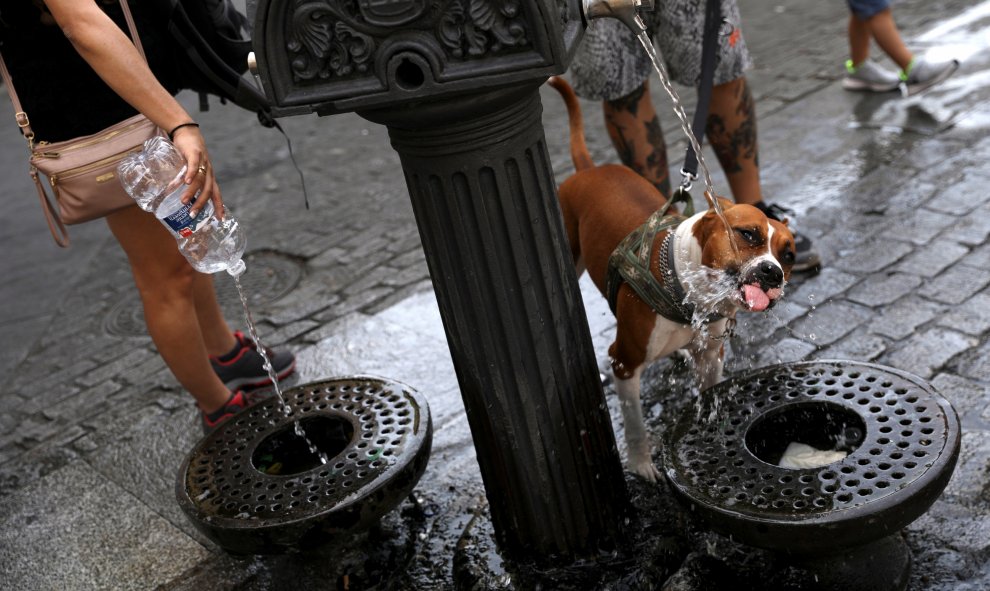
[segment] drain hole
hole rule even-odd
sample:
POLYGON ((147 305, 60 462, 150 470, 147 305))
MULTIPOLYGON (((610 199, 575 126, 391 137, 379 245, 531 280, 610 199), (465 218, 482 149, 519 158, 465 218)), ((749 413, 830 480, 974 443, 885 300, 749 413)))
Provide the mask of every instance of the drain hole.
POLYGON ((814 401, 791 404, 769 411, 755 421, 745 436, 745 445, 757 458, 769 464, 777 465, 790 442, 800 442, 820 450, 838 450, 852 452, 861 444, 866 430, 865 422, 858 414, 837 404, 821 401, 814 401))
MULTIPOLYGON (((258 446, 252 456, 252 464, 259 472, 289 475, 308 471, 321 465, 319 457, 311 452, 305 440, 297 435, 294 430, 294 424, 289 424, 266 438, 258 446)), ((299 423, 307 438, 322 452, 329 458, 335 457, 346 448, 351 441, 354 433, 352 425, 344 419, 337 417, 315 416, 301 419, 299 423)))

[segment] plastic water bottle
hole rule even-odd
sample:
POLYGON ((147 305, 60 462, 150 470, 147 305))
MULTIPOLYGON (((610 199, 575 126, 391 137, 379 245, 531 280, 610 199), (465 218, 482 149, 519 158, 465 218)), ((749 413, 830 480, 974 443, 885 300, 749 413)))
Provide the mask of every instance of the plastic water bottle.
POLYGON ((245 265, 242 258, 246 245, 246 240, 234 217, 226 207, 223 220, 216 219, 213 203, 209 201, 194 217, 190 215, 191 204, 182 204, 181 196, 188 186, 181 182, 187 168, 183 158, 169 141, 162 137, 155 137, 145 142, 143 151, 124 158, 118 166, 118 176, 126 191, 143 210, 153 213, 176 238, 180 251, 196 270, 205 273, 213 273, 223 270, 236 277, 245 271, 245 265))

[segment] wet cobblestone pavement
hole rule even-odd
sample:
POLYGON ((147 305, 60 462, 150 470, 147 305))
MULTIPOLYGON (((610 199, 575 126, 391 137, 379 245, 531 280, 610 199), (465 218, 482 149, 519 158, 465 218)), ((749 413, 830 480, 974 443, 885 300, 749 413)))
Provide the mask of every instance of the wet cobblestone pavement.
MULTIPOLYGON (((197 116, 211 145, 226 200, 249 233, 247 285, 262 341, 297 352, 299 369, 287 386, 343 375, 376 374, 414 386, 429 400, 434 429, 432 459, 415 493, 367 533, 293 555, 230 557, 199 534, 176 505, 174 486, 178 467, 199 436, 198 416, 147 338, 124 257, 100 222, 70 228, 73 246, 61 251, 49 239, 27 171, 26 153, 9 115, 0 117, 0 161, 6 174, 0 187, 7 212, 0 222, 3 249, 0 447, 0 578, 7 589, 449 589, 454 587, 454 556, 470 521, 484 528, 485 494, 401 171, 384 129, 352 115, 283 119, 306 177, 311 207, 307 212, 284 140, 245 113, 216 104, 197 116)), ((794 278, 781 305, 768 314, 741 318, 728 356, 728 374, 780 362, 819 359, 869 360, 923 377, 954 405, 963 427, 962 448, 955 474, 940 499, 903 533, 914 559, 910 591, 974 591, 990 588, 990 136, 990 2, 908 0, 895 3, 895 16, 911 48, 963 60, 959 71, 941 86, 913 98, 845 93, 839 84, 846 52, 845 3, 740 1, 747 41, 756 63, 748 78, 757 100, 764 192, 769 200, 794 208, 799 229, 814 238, 825 263, 820 275, 794 278)), ((593 586, 614 589, 799 589, 803 575, 781 566, 768 554, 706 531, 675 502, 665 485, 655 489, 627 476, 653 561, 622 576, 600 576, 593 586)), ((687 369, 673 360, 651 367, 644 389, 646 417, 656 439, 692 400, 687 369)), ((543 92, 544 120, 552 164, 559 180, 571 173, 565 112, 555 92, 543 92)), ((602 298, 584 277, 581 284, 597 353, 603 369, 614 323, 602 298)), ((583 104, 589 147, 596 162, 616 161, 595 104, 583 104)), ((215 278, 232 325, 243 324, 229 277, 215 278)), ((679 137, 668 102, 655 92, 668 141, 679 137)), ((612 417, 620 416, 614 391, 606 389, 612 417)), ((498 578, 482 581, 477 588, 505 586, 498 578)), ((670 155, 682 155, 684 143, 671 141, 670 155)), ((192 110, 197 98, 182 96, 192 110)))

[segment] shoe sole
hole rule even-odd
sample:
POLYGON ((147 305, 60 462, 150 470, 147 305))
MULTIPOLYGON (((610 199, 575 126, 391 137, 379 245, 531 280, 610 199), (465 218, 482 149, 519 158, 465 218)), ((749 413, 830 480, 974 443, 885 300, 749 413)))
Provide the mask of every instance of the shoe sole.
POLYGON ((852 91, 871 92, 879 93, 892 92, 898 88, 898 84, 890 85, 884 85, 876 83, 868 83, 860 81, 844 79, 842 85, 843 89, 852 91))
MULTIPOLYGON (((268 376, 261 379, 249 378, 240 378, 223 383, 230 391, 245 390, 251 390, 261 388, 267 386, 272 385, 272 381, 268 376)), ((283 380, 294 372, 296 361, 294 358, 289 365, 276 374, 277 380, 283 380)))

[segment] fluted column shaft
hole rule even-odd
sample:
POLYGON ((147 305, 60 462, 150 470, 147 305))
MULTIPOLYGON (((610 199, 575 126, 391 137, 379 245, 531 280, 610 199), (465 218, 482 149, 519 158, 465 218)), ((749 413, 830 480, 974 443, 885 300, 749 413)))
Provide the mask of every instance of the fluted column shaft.
POLYGON ((587 555, 616 544, 627 500, 622 470, 598 373, 587 321, 566 242, 541 120, 542 108, 537 85, 381 113, 362 113, 365 117, 388 124, 391 141, 400 156, 478 456, 500 551, 521 557, 541 559, 587 555))

